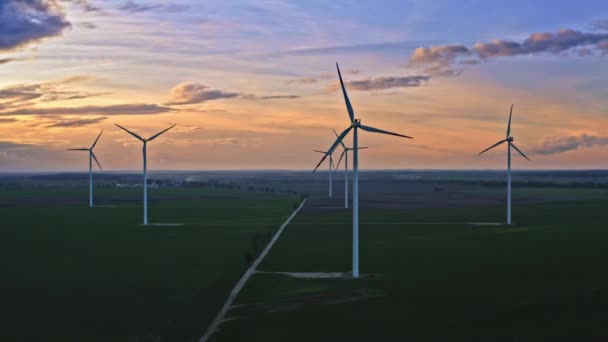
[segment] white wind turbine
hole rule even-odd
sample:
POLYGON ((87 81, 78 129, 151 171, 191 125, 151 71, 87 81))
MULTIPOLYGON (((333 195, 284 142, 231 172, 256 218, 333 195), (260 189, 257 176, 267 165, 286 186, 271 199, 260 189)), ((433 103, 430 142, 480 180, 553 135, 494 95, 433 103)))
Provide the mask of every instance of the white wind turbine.
POLYGON ((102 130, 90 148, 77 148, 69 149, 67 150, 74 151, 88 151, 89 155, 89 205, 92 209, 93 205, 93 185, 92 166, 92 162, 94 159, 100 169, 102 169, 102 168, 95 155, 93 151, 93 150, 97 143, 100 137, 103 132, 103 130, 102 130))
POLYGON ((505 142, 508 142, 508 160, 507 195, 507 224, 510 225, 511 223, 511 146, 524 157, 528 160, 530 160, 523 152, 516 147, 513 143, 514 139, 511 135, 511 121, 513 104, 510 111, 506 137, 505 139, 500 141, 481 152, 478 154, 480 155, 489 150, 500 145, 505 142))
POLYGON ((312 172, 314 173, 328 155, 332 154, 337 146, 348 134, 352 130, 354 131, 353 138, 353 244, 352 267, 352 275, 355 279, 359 277, 359 244, 358 240, 359 230, 359 201, 358 178, 358 128, 369 132, 385 134, 412 139, 412 137, 383 130, 368 126, 362 125, 360 119, 356 119, 354 111, 349 99, 343 82, 338 64, 336 62, 337 70, 342 90, 350 121, 350 126, 345 129, 329 149, 312 172))
MULTIPOLYGON (((348 187, 348 152, 355 150, 352 148, 346 147, 346 146, 341 140, 340 143, 343 149, 343 151, 338 162, 336 166, 336 170, 337 170, 340 164, 343 157, 344 157, 345 161, 344 167, 344 171, 345 177, 344 175, 345 183, 345 208, 348 208, 348 196, 349 192, 348 187)), ((333 131, 337 138, 338 138, 338 134, 334 129, 333 131)), ((367 147, 360 147, 357 149, 367 149, 367 147)))
POLYGON ((162 134, 174 127, 174 125, 156 134, 147 139, 145 139, 133 132, 117 124, 114 124, 118 127, 122 129, 134 137, 143 142, 143 224, 146 225, 148 224, 147 199, 147 143, 153 140, 162 134))
MULTIPOLYGON (((329 196, 330 198, 333 197, 332 188, 332 182, 333 184, 332 177, 332 169, 335 171, 336 168, 334 166, 333 159, 331 153, 329 155, 330 159, 329 164, 329 196)), ((329 152, 317 150, 313 150, 313 151, 324 154, 326 154, 329 152)))

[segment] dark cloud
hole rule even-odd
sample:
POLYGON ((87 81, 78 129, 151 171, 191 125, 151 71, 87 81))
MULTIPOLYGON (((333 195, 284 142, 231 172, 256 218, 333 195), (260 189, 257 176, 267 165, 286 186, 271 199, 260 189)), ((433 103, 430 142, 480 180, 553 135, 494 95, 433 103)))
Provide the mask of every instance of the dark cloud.
POLYGON ((536 154, 547 155, 560 153, 568 151, 576 150, 580 148, 589 148, 595 146, 608 145, 608 137, 605 137, 590 135, 584 133, 577 136, 556 136, 547 138, 532 152, 536 154))
POLYGON ((87 98, 106 94, 108 93, 92 93, 70 90, 68 85, 88 81, 94 78, 89 75, 77 75, 58 81, 31 84, 29 83, 13 85, 8 87, 0 88, 0 110, 27 104, 31 101, 36 100, 43 102, 61 101, 87 98))
POLYGON ((572 52, 580 56, 592 55, 597 52, 608 53, 608 33, 588 33, 567 29, 563 29, 553 33, 534 33, 521 42, 506 40, 494 40, 490 42, 479 42, 470 47, 462 45, 444 45, 428 47, 419 47, 410 55, 409 65, 413 67, 421 67, 427 72, 438 75, 454 75, 459 73, 463 66, 477 64, 492 58, 542 54, 559 55, 565 53, 572 52))
POLYGON ((285 83, 289 85, 296 84, 310 84, 317 83, 318 81, 316 78, 312 77, 302 77, 304 78, 300 78, 289 80, 285 83))
POLYGON ((100 11, 100 8, 92 4, 92 2, 88 0, 60 0, 66 3, 72 3, 77 5, 85 12, 93 12, 100 11))
POLYGON ((17 119, 13 118, 0 118, 0 124, 5 123, 13 123, 18 121, 17 119))
POLYGON ((49 128, 58 127, 81 127, 90 125, 98 123, 107 119, 107 117, 97 117, 99 118, 83 119, 70 119, 60 120, 51 124, 44 126, 49 128))
POLYGON ((18 60, 14 58, 3 58, 5 59, 0 59, 0 65, 3 64, 4 64, 18 60))
POLYGON ((225 92, 220 90, 212 89, 209 87, 199 83, 185 82, 177 85, 171 89, 169 99, 166 105, 180 105, 201 103, 213 100, 233 98, 241 96, 243 94, 230 92, 225 92))
POLYGON ((47 115, 51 116, 56 115, 150 115, 166 113, 175 110, 170 107, 154 104, 121 104, 119 105, 95 106, 67 107, 43 108, 29 108, 0 113, 0 116, 33 115, 43 116, 47 115))
POLYGON ((37 147, 37 145, 28 144, 22 143, 16 143, 16 142, 0 140, 0 151, 12 150, 17 149, 29 148, 33 147, 37 147))
POLYGON ((80 27, 81 27, 89 29, 93 29, 97 28, 97 25, 91 22, 83 22, 76 24, 80 27))
POLYGON ((37 41, 46 38, 60 35, 64 29, 70 27, 70 23, 65 17, 63 10, 56 0, 2 0, 0 3, 0 51, 5 50, 12 50, 37 41))
MULTIPOLYGON (((430 76, 414 75, 415 76, 393 77, 391 76, 352 81, 346 83, 347 88, 360 91, 365 91, 382 90, 394 88, 402 88, 419 87, 427 84, 431 78, 430 76)), ((328 86, 327 90, 331 92, 336 91, 340 87, 338 82, 334 82, 328 86)))
POLYGON ((268 95, 270 96, 264 96, 258 97, 256 98, 262 100, 277 99, 297 99, 301 97, 297 95, 268 95))
POLYGON ((119 7, 120 10, 125 11, 129 13, 136 13, 143 12, 162 7, 161 5, 152 5, 136 3, 136 2, 132 0, 129 0, 125 2, 119 7))

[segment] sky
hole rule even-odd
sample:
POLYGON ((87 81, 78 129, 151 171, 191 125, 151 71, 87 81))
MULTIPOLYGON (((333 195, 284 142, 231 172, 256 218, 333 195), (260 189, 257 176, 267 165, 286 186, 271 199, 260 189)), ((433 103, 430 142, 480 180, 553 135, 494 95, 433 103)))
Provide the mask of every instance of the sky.
MULTIPOLYGON (((518 148, 528 155, 532 161, 514 155, 514 169, 604 169, 608 152, 608 7, 604 1, 528 0, 501 1, 475 0, 332 1, 72 0, 0 0, 0 172, 25 171, 75 171, 88 169, 87 153, 65 150, 89 147, 103 129, 103 133, 94 151, 105 170, 138 170, 142 168, 141 143, 113 124, 117 123, 146 138, 172 125, 177 126, 148 144, 148 166, 153 170, 313 169, 321 156, 312 149, 326 149, 336 140, 332 130, 342 131, 350 124, 335 69, 338 62, 357 117, 366 125, 412 136, 413 140, 362 132, 358 142, 370 148, 360 152, 361 169, 504 169, 507 151, 504 145, 481 156, 477 153, 505 137, 510 108, 513 104, 512 134, 518 148)), ((352 135, 345 139, 352 146, 352 135)))

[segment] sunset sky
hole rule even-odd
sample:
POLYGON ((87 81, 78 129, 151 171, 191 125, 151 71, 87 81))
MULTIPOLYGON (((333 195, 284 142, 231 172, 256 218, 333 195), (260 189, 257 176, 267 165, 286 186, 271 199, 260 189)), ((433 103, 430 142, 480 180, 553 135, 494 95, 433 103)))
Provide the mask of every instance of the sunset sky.
POLYGON ((514 103, 512 132, 517 146, 530 156, 532 163, 516 155, 513 167, 528 169, 565 168, 604 168, 608 163, 608 6, 605 1, 526 0, 506 1, 288 1, 0 0, 0 171, 30 171, 87 170, 87 153, 69 152, 67 148, 89 147, 101 129, 105 130, 95 152, 105 170, 141 170, 141 143, 113 125, 117 123, 147 137, 175 123, 175 128, 148 145, 149 168, 159 170, 254 169, 312 169, 321 156, 311 150, 328 148, 335 139, 331 128, 342 131, 349 123, 344 101, 338 89, 335 62, 339 63, 357 116, 364 124, 413 136, 413 140, 361 132, 360 143, 371 148, 361 153, 361 169, 492 169, 505 167, 506 146, 479 157, 477 153, 505 137, 509 108, 514 103))

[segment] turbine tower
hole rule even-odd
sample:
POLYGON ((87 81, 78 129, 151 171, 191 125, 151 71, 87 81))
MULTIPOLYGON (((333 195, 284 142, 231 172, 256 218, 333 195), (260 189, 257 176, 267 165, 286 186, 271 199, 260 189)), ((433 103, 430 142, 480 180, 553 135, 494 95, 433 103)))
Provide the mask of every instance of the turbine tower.
MULTIPOLYGON (((334 171, 335 169, 331 153, 330 152, 329 158, 330 156, 329 167, 329 196, 330 198, 333 197, 332 188, 332 182, 333 184, 332 177, 332 167, 334 171)), ((313 151, 320 153, 325 154, 327 153, 326 151, 314 150, 313 151)))
POLYGON ((342 79, 338 64, 336 63, 337 70, 346 106, 350 121, 350 125, 339 135, 337 139, 329 149, 312 172, 314 173, 324 160, 333 153, 338 144, 346 137, 351 130, 353 130, 353 222, 352 275, 355 279, 359 277, 359 201, 358 176, 358 129, 370 132, 390 135, 412 139, 412 137, 383 130, 361 124, 361 120, 355 118, 355 114, 346 91, 344 83, 342 79))
POLYGON ((147 139, 145 139, 133 132, 117 124, 115 125, 128 133, 139 140, 143 142, 143 224, 148 225, 147 197, 147 143, 153 140, 162 134, 174 127, 174 125, 156 134, 147 139))
POLYGON ((507 183, 507 225, 511 225, 511 162, 511 148, 513 148, 525 158, 528 160, 530 160, 523 152, 516 147, 513 143, 514 139, 511 135, 511 123, 513 104, 510 110, 508 125, 507 129, 506 138, 500 141, 481 152, 478 154, 480 155, 504 143, 504 142, 508 142, 508 150, 507 183))
MULTIPOLYGON (((340 164, 343 157, 344 157, 345 161, 344 169, 345 177, 344 175, 345 185, 345 208, 348 208, 348 197, 349 193, 348 186, 348 152, 355 150, 352 148, 346 147, 346 146, 341 140, 340 143, 343 149, 343 151, 335 168, 337 170, 340 164)), ((338 134, 334 129, 333 131, 336 136, 336 138, 338 138, 338 134)), ((367 149, 367 147, 359 147, 359 149, 367 149)))
POLYGON ((90 148, 79 148, 69 149, 67 150, 74 151, 88 151, 89 153, 89 205, 92 209, 93 205, 93 185, 92 166, 92 162, 94 159, 100 169, 102 169, 102 168, 95 155, 93 151, 94 148, 103 132, 103 130, 102 130, 90 148))

